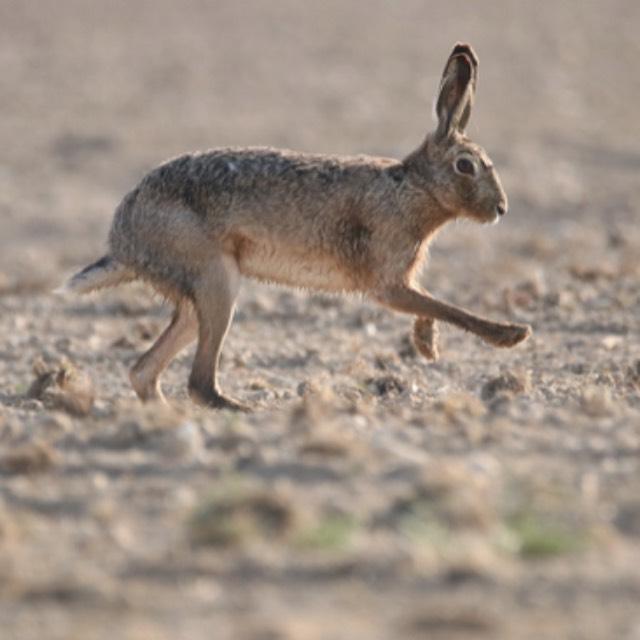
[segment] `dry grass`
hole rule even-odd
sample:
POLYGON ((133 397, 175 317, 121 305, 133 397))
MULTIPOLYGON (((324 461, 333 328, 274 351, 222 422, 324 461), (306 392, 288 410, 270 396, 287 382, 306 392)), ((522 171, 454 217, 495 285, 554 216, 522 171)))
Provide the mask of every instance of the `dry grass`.
POLYGON ((197 506, 189 521, 189 538, 193 544, 203 546, 224 547, 250 543, 256 540, 271 541, 280 539, 289 534, 294 526, 295 519, 294 508, 286 497, 273 491, 241 485, 230 479, 220 485, 197 506))

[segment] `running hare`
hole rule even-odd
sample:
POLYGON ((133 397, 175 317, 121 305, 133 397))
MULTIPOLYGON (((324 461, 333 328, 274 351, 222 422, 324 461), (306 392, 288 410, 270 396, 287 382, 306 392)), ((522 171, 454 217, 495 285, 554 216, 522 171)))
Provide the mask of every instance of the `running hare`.
POLYGON ((155 344, 135 363, 129 377, 140 399, 162 398, 158 377, 177 353, 198 337, 197 349, 188 385, 192 400, 216 408, 244 408, 221 393, 216 380, 220 350, 231 321, 241 276, 310 290, 362 293, 394 310, 416 316, 413 337, 418 350, 429 359, 437 358, 435 320, 448 322, 473 333, 492 345, 511 348, 531 335, 529 326, 492 322, 436 299, 418 285, 416 276, 426 257, 429 241, 443 224, 462 216, 484 223, 496 221, 507 212, 507 199, 496 172, 485 151, 465 137, 477 79, 477 57, 469 45, 457 43, 446 63, 436 104, 437 127, 418 148, 402 161, 373 157, 340 157, 306 154, 267 148, 221 149, 181 156, 151 171, 117 208, 109 237, 109 254, 74 275, 64 288, 81 293, 138 279, 145 280, 176 304, 172 321, 155 344))

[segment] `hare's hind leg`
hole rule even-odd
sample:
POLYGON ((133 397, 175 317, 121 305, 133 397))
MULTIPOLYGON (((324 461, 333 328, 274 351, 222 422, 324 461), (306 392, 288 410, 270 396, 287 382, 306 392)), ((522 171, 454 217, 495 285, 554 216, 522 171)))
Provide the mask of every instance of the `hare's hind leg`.
POLYGON ((133 387, 136 393, 143 401, 154 400, 164 400, 159 383, 159 376, 177 354, 195 339, 197 324, 194 311, 187 301, 183 300, 178 302, 171 321, 168 326, 150 349, 140 357, 131 370, 129 376, 133 387))
POLYGON ((435 320, 429 317, 421 317, 419 316, 415 319, 412 336, 414 345, 418 352, 424 356, 427 360, 436 361, 439 356, 437 342, 438 330, 435 320))
POLYGON ((194 401, 203 405, 219 409, 248 410, 246 407, 222 395, 217 386, 217 373, 221 348, 231 322, 239 287, 240 274, 235 259, 223 255, 211 261, 200 275, 194 289, 194 301, 199 325, 198 336, 198 345, 189 381, 189 394, 194 401))

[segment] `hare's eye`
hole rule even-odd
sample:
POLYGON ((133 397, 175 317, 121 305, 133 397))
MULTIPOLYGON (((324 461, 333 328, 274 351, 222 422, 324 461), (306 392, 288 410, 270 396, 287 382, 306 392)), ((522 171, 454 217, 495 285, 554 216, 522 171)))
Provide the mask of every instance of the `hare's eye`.
POLYGON ((466 157, 459 157, 455 162, 455 169, 457 173, 474 176, 476 170, 475 165, 473 161, 466 157))

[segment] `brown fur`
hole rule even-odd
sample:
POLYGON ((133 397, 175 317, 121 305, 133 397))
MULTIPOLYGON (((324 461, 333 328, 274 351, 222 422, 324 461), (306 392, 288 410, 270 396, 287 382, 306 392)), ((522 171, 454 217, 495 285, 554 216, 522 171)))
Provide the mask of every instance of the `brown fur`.
POLYGON ((507 201, 494 168, 485 152, 465 136, 477 79, 477 58, 468 45, 456 44, 445 66, 436 108, 439 126, 403 161, 383 158, 322 156, 267 148, 223 149, 181 156, 154 169, 122 202, 117 209, 109 239, 109 256, 73 277, 68 288, 85 290, 101 286, 100 273, 109 271, 109 284, 138 277, 146 280, 178 303, 173 321, 152 349, 137 362, 130 377, 140 398, 161 397, 157 378, 177 352, 195 337, 197 325, 198 347, 188 387, 194 400, 215 407, 240 407, 220 394, 215 383, 219 352, 232 316, 241 275, 263 281, 328 292, 360 292, 393 309, 417 316, 413 335, 420 352, 430 359, 437 358, 435 319, 449 322, 499 346, 513 346, 530 335, 529 327, 491 322, 434 299, 417 285, 416 276, 426 257, 428 244, 442 225, 461 216, 481 222, 493 222, 506 211, 507 201), (460 158, 466 158, 474 175, 461 171, 460 158))

